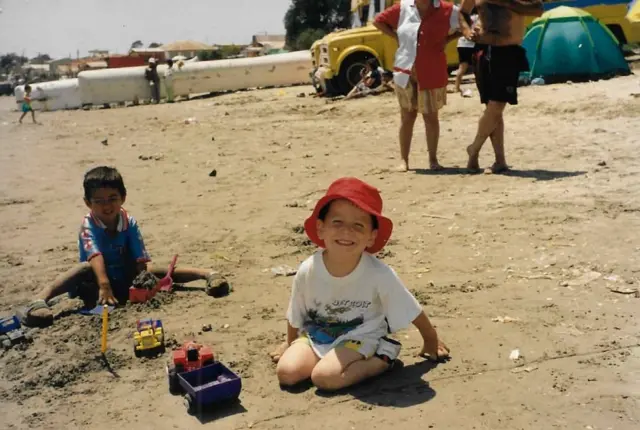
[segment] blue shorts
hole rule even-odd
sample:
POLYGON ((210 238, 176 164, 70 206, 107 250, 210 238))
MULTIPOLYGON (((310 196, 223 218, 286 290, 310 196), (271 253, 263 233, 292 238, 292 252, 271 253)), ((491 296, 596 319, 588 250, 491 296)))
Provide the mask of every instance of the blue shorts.
POLYGON ((23 113, 31 112, 34 110, 28 104, 24 103, 23 103, 21 108, 23 113))

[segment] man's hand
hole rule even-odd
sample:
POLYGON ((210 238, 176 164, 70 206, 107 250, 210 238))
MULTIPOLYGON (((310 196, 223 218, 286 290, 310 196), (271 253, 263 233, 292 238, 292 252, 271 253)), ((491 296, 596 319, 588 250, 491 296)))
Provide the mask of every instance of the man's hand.
POLYGON ((289 342, 284 342, 278 346, 275 350, 269 353, 269 354, 271 358, 274 363, 277 363, 289 346, 289 342))
POLYGON ((424 357, 434 362, 438 362, 449 357, 450 349, 439 339, 436 346, 428 345, 425 343, 420 353, 420 356, 424 357))
POLYGON ((99 284, 99 304, 116 305, 118 302, 114 296, 109 282, 99 284))

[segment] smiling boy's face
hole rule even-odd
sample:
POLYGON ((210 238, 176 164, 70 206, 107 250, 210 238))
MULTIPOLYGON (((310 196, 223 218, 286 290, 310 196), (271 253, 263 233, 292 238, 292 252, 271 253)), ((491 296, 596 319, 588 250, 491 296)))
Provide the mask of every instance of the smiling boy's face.
POLYGON ((325 247, 329 253, 347 256, 360 256, 366 249, 374 244, 378 231, 373 229, 372 216, 349 201, 344 199, 339 199, 332 202, 324 220, 317 220, 317 229, 319 238, 324 241, 325 247))
POLYGON ((121 195, 118 189, 112 188, 97 188, 92 194, 90 200, 85 199, 85 203, 94 215, 108 227, 115 227, 118 221, 118 217, 121 208, 125 201, 125 197, 121 195))

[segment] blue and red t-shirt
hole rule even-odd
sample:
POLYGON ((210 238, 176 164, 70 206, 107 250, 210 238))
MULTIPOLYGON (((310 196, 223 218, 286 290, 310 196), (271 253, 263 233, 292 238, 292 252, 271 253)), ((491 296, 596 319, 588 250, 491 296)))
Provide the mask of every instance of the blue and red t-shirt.
POLYGON ((132 281, 128 277, 131 273, 132 264, 151 261, 146 250, 142 236, 135 219, 121 208, 116 233, 108 232, 106 226, 96 217, 91 212, 84 217, 79 234, 78 244, 80 261, 85 262, 98 255, 102 255, 105 261, 107 275, 111 283, 115 284, 132 281))

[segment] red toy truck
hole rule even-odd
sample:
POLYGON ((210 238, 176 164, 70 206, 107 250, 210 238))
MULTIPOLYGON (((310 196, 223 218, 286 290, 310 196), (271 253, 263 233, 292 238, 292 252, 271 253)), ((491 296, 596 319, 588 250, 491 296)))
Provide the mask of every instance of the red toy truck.
POLYGON ((182 390, 178 377, 178 374, 191 371, 196 370, 214 363, 215 359, 212 349, 208 347, 193 341, 188 341, 179 349, 173 352, 172 360, 167 368, 169 387, 169 391, 173 394, 180 394, 182 390))

